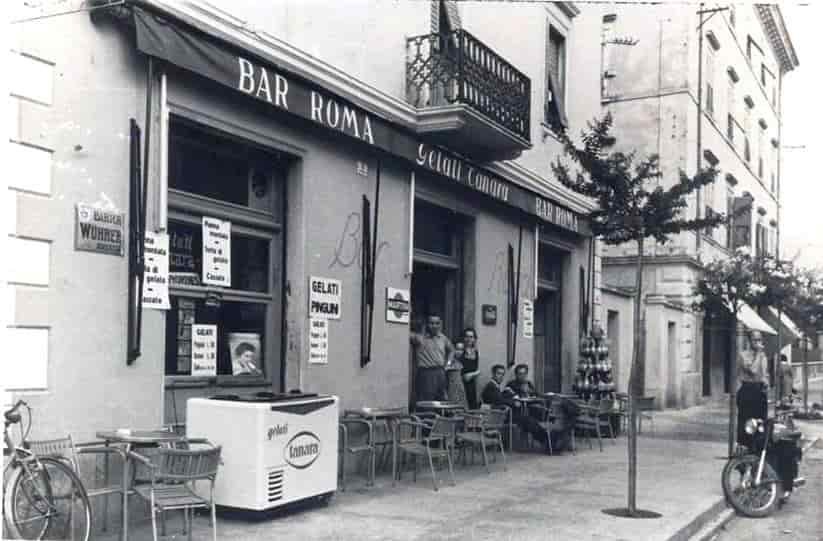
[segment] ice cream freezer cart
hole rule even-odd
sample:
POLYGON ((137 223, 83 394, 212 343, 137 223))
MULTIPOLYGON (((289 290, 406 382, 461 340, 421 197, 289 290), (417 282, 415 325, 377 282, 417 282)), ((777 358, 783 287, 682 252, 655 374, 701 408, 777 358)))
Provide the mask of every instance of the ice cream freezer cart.
POLYGON ((192 398, 187 401, 186 420, 186 435, 192 438, 205 438, 222 447, 222 462, 215 482, 215 503, 221 506, 259 511, 268 510, 308 498, 328 499, 336 490, 338 467, 338 397, 304 393, 259 393, 245 396, 219 395, 209 398, 192 398))

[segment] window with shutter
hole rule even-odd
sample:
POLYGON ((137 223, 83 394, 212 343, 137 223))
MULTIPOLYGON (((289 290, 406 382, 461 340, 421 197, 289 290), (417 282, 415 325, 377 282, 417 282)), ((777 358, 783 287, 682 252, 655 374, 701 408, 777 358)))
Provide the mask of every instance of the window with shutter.
POLYGON ((567 125, 565 110, 566 57, 566 41, 564 36, 553 26, 549 24, 547 33, 546 56, 546 86, 545 109, 545 119, 548 124, 560 123, 563 127, 567 125))

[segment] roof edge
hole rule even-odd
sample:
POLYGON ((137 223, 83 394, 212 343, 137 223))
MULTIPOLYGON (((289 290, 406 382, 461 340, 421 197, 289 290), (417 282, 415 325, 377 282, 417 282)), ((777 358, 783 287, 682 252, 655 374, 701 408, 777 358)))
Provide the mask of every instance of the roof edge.
POLYGON ((781 73, 786 73, 792 70, 800 64, 779 6, 774 4, 756 4, 755 7, 764 31, 779 61, 781 73))

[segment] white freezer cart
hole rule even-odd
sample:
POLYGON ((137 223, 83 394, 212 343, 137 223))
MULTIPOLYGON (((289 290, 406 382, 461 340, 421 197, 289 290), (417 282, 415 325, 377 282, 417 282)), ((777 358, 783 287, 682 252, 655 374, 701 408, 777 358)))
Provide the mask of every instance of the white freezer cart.
POLYGON ((203 437, 222 447, 222 464, 218 471, 215 487, 215 501, 217 505, 260 511, 272 509, 293 502, 313 497, 328 497, 337 490, 338 454, 338 397, 309 394, 285 394, 259 393, 250 396, 220 395, 210 398, 192 398, 187 401, 186 424, 187 436, 192 438, 203 437))

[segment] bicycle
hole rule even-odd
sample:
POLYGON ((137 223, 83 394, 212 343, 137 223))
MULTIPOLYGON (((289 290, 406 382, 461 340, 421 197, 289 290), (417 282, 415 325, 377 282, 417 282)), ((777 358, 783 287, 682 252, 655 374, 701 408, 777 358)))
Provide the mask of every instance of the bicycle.
POLYGON ((75 472, 59 458, 48 456, 38 456, 24 446, 32 423, 31 408, 20 399, 12 408, 4 412, 4 453, 11 455, 3 473, 5 490, 3 502, 5 535, 18 539, 68 539, 76 541, 89 541, 91 527, 91 508, 88 495, 81 481, 75 472), (20 423, 23 445, 19 447, 9 435, 9 427, 20 423), (23 432, 22 414, 17 410, 24 406, 28 412, 28 425, 23 432))

